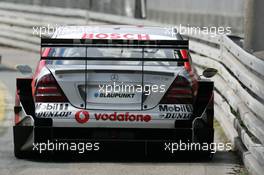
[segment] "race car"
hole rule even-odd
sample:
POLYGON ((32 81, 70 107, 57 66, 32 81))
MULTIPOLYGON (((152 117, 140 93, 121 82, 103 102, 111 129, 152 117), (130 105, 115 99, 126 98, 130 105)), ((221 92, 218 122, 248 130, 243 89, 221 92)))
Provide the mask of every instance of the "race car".
MULTIPOLYGON (((213 82, 208 79, 217 72, 213 69, 207 68, 203 73, 206 78, 202 78, 197 73, 193 65, 189 51, 188 40, 183 39, 179 33, 168 33, 166 28, 160 27, 128 26, 107 26, 66 26, 58 28, 51 38, 41 38, 41 57, 34 74, 29 78, 17 78, 17 87, 14 111, 15 115, 15 123, 13 127, 14 137, 14 153, 17 158, 25 158, 32 155, 38 155, 53 152, 72 152, 92 154, 108 151, 118 151, 126 144, 137 146, 136 150, 147 156, 155 149, 165 154, 173 154, 176 149, 175 144, 180 142, 188 143, 209 144, 213 143, 214 134, 213 121, 214 114, 213 105, 213 82), (80 151, 79 143, 85 143, 87 149, 80 151)), ((203 154, 209 158, 213 157, 209 149, 203 154)))

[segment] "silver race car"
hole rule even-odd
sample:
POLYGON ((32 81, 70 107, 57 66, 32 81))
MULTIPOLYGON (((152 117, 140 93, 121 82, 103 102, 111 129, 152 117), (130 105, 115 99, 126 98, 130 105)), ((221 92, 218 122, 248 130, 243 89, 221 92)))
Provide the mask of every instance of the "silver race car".
MULTIPOLYGON (((117 155, 125 144, 137 146, 136 151, 148 156, 151 151, 172 154, 176 149, 176 143, 183 143, 212 144, 214 135, 213 122, 213 82, 207 79, 201 79, 197 74, 192 62, 188 48, 188 40, 184 40, 179 34, 171 35, 163 27, 121 26, 96 26, 92 27, 76 26, 60 27, 50 39, 41 39, 41 45, 42 51, 40 60, 33 76, 29 78, 17 79, 16 103, 14 109, 15 113, 14 138, 14 148, 15 156, 19 158, 25 158, 29 156, 59 152, 73 152, 79 154, 85 153, 90 154, 118 151, 117 155), (81 142, 85 149, 81 151, 79 149, 81 142)), ((215 71, 207 68, 204 72, 204 76, 209 77, 214 75, 215 71)), ((207 158, 213 156, 210 151, 202 151, 207 158)))

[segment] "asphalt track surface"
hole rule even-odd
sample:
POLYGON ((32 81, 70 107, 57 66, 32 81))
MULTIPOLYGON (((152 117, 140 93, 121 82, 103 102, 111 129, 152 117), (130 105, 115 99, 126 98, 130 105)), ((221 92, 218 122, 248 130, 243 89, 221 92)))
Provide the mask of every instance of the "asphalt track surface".
MULTIPOLYGON (((3 112, 0 115, 0 175, 43 175, 51 175, 60 174, 67 175, 92 174, 96 175, 107 174, 128 174, 157 174, 198 175, 205 175, 242 174, 246 174, 238 156, 233 151, 225 152, 226 151, 216 152, 212 161, 205 161, 191 158, 187 160, 175 157, 175 161, 169 161, 156 159, 150 160, 146 160, 140 157, 133 159, 124 155, 121 159, 114 156, 110 157, 106 155, 98 157, 94 159, 75 160, 67 159, 62 160, 52 159, 18 159, 14 157, 13 150, 13 133, 12 129, 14 118, 13 111, 15 88, 15 78, 26 76, 12 69, 18 64, 27 64, 34 68, 39 58, 38 54, 11 48, 0 47, 0 55, 2 55, 2 63, 0 66, 0 98, 5 101, 1 105, 1 99, 0 102, 1 108, 3 112)), ((216 131, 215 136, 215 142, 222 142, 219 131, 216 131)))

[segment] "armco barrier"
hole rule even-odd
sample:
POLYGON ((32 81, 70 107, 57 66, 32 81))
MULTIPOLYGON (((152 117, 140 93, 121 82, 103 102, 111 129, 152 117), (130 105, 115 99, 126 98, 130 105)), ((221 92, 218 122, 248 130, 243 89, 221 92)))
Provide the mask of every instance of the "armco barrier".
MULTIPOLYGON (((234 147, 240 150, 243 161, 251 174, 256 174, 261 175, 264 171, 264 76, 264 61, 246 52, 242 49, 226 36, 218 36, 212 37, 208 35, 184 35, 190 39, 190 49, 192 53, 193 60, 196 65, 198 72, 202 72, 203 67, 212 67, 218 69, 218 74, 213 78, 216 87, 215 96, 215 113, 217 118, 234 147), (241 142, 242 145, 236 144, 241 142)), ((0 44, 24 49, 39 52, 39 45, 40 40, 38 36, 33 36, 33 27, 50 24, 61 24, 84 25, 90 24, 94 21, 105 23, 118 24, 166 26, 165 24, 144 20, 140 20, 124 17, 87 11, 78 9, 66 9, 51 7, 45 7, 26 5, 7 3, 0 3, 0 44)))

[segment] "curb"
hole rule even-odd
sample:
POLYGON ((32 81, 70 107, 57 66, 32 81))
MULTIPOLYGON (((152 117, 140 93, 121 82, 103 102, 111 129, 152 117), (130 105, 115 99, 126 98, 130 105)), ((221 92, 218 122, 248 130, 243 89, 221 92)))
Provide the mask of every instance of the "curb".
POLYGON ((0 64, 0 71, 11 71, 15 72, 18 70, 16 68, 12 66, 4 65, 0 64))
POLYGON ((6 98, 5 93, 6 95, 6 89, 4 85, 0 82, 0 123, 3 122, 5 114, 6 107, 6 103, 5 102, 6 98))

